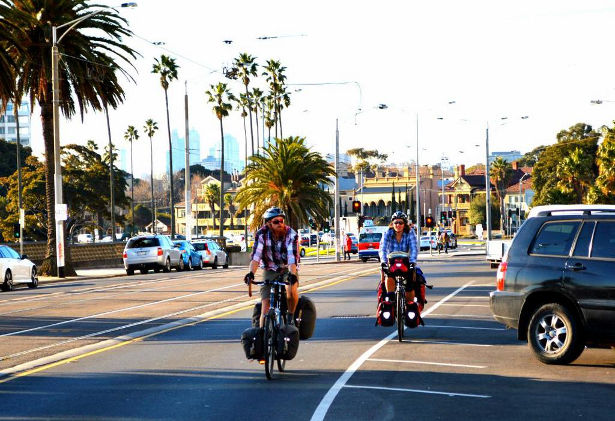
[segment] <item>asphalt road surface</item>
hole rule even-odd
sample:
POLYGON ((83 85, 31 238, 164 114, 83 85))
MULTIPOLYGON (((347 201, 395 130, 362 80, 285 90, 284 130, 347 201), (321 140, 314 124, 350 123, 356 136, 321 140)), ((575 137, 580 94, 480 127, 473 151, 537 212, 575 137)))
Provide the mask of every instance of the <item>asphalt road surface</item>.
POLYGON ((312 420, 469 419, 517 420, 522 419, 612 419, 611 400, 615 391, 615 353, 610 350, 587 349, 578 361, 568 366, 547 366, 533 359, 526 344, 516 341, 516 332, 505 329, 492 319, 488 305, 488 293, 493 289, 495 274, 481 257, 445 257, 420 263, 434 289, 428 292, 428 303, 424 313, 426 326, 406 331, 406 341, 399 343, 392 328, 374 327, 376 275, 360 273, 378 264, 321 265, 322 271, 338 266, 347 273, 331 285, 322 285, 304 292, 315 301, 319 313, 315 334, 310 340, 302 341, 296 358, 288 362, 284 373, 275 372, 274 381, 266 380, 263 366, 245 359, 239 340, 240 334, 250 323, 251 309, 241 308, 198 322, 140 339, 135 339, 36 369, 0 379, 0 419, 225 419, 312 420))

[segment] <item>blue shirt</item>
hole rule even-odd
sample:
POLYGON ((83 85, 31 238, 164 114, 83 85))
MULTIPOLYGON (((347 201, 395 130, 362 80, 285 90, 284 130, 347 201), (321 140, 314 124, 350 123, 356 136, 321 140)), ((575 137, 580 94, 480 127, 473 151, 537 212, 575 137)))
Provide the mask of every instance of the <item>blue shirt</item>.
POLYGON ((416 263, 417 255, 418 254, 416 236, 414 230, 412 229, 407 233, 402 233, 402 237, 400 242, 398 242, 395 236, 395 232, 393 228, 390 228, 382 237, 379 248, 379 255, 382 262, 388 262, 387 259, 388 254, 395 251, 408 252, 410 261, 416 263))

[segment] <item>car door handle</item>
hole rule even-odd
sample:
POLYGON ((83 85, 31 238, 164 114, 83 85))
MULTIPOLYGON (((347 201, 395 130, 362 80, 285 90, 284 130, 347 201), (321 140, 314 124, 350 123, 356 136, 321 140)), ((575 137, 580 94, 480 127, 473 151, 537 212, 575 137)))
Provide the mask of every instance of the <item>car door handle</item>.
POLYGON ((567 263, 565 265, 565 269, 568 270, 577 271, 584 270, 587 268, 580 263, 578 262, 573 264, 567 263))

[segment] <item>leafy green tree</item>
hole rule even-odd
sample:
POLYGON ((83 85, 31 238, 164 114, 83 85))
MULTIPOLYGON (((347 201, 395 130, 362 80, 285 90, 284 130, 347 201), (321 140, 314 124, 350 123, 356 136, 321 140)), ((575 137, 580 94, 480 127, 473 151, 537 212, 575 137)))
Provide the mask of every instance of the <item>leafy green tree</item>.
POLYGON ((264 147, 263 155, 253 155, 246 171, 245 181, 234 199, 239 203, 238 211, 249 209, 254 206, 253 218, 250 224, 251 229, 256 230, 262 223, 261 217, 265 210, 272 206, 280 206, 286 213, 290 226, 295 228, 308 222, 308 218, 312 216, 319 223, 329 217, 329 210, 333 203, 329 194, 324 190, 324 186, 329 186, 333 184, 330 178, 336 174, 320 153, 311 151, 305 144, 305 138, 295 137, 281 139, 275 144, 271 143, 264 147))
MULTIPOLYGON (((245 94, 244 98, 249 114, 251 141, 251 151, 254 155, 254 138, 252 118, 252 108, 253 110, 251 94, 249 90, 250 78, 257 76, 257 72, 258 66, 256 62, 256 58, 246 53, 241 53, 234 61, 234 65, 237 70, 238 75, 245 87, 245 94)), ((244 122, 245 124, 245 117, 244 122)))
MULTIPOLYGON (((470 224, 473 225, 482 224, 482 226, 486 228, 486 196, 481 194, 473 197, 470 203, 470 208, 468 212, 468 219, 470 224)), ((494 221, 500 220, 500 205, 498 199, 492 196, 491 199, 491 221, 492 229, 496 228, 494 221)))
POLYGON ((388 158, 388 154, 381 154, 376 150, 367 150, 363 148, 352 148, 354 149, 349 149, 346 153, 352 157, 355 157, 357 162, 353 167, 354 172, 361 172, 361 171, 365 174, 376 170, 378 166, 382 163, 388 158))
POLYGON ((510 179, 512 174, 512 166, 505 160, 501 157, 498 156, 491 165, 490 170, 490 174, 491 178, 494 182, 496 189, 496 193, 500 207, 500 229, 504 229, 504 216, 505 212, 504 205, 504 200, 505 192, 510 183, 510 179))
MULTIPOLYGON (((151 73, 160 74, 160 83, 164 91, 167 122, 169 153, 170 203, 170 209, 174 210, 174 195, 173 172, 173 159, 169 112, 168 101, 168 90, 170 82, 178 78, 178 71, 179 66, 176 63, 175 59, 165 55, 161 55, 160 60, 156 59, 151 73)), ((175 236, 175 227, 174 212, 171 210, 171 235, 175 236)))
POLYGON ((594 199, 600 201, 590 201, 590 203, 615 203, 615 121, 614 127, 610 128, 607 127, 603 128, 603 141, 599 147, 597 153, 596 160, 598 168, 598 176, 595 183, 595 189, 599 190, 600 196, 594 199))
MULTIPOLYGON (((113 8, 80 0, 64 0, 51 2, 47 0, 0 0, 0 26, 7 37, 1 36, 3 56, 10 55, 15 65, 15 74, 19 75, 16 86, 16 98, 29 95, 31 104, 37 102, 41 109, 42 132, 44 143, 47 216, 52 222, 55 218, 53 115, 50 42, 50 27, 62 25, 74 19, 87 16, 94 12, 99 12, 83 20, 69 31, 64 30, 58 47, 63 58, 58 77, 60 85, 59 96, 60 109, 66 118, 72 117, 78 108, 81 115, 89 108, 100 112, 106 104, 114 108, 124 100, 124 92, 117 75, 122 74, 131 79, 128 73, 119 63, 131 64, 138 54, 122 40, 133 34, 127 27, 127 21, 113 8), (91 77, 101 68, 114 70, 105 72, 105 77, 91 77)), ((46 254, 40 273, 51 274, 56 272, 55 245, 55 224, 47 224, 47 247, 46 254)), ((71 274, 71 265, 67 254, 65 274, 71 274)), ((6 74, 0 71, 1 77, 6 78, 6 74)))
MULTIPOLYGON (((134 229, 135 226, 134 215, 134 178, 133 161, 133 142, 139 139, 139 135, 137 130, 134 126, 130 125, 124 134, 124 139, 130 143, 130 153, 131 183, 131 214, 132 216, 131 221, 131 225, 134 229)), ((133 233, 131 231, 131 236, 133 233)))
MULTIPOLYGON (((148 137, 150 142, 150 173, 151 195, 151 209, 154 210, 154 192, 153 169, 153 150, 152 139, 155 133, 158 129, 157 123, 151 119, 146 120, 145 124, 143 128, 145 133, 148 137)), ((152 213, 152 232, 154 232, 155 224, 153 210, 152 213)))
MULTIPOLYGON (((0 138, 0 177, 6 177, 14 173, 16 169, 16 158, 17 152, 15 144, 6 141, 0 138)), ((26 147, 20 146, 20 160, 23 164, 27 157, 31 156, 32 152, 31 148, 26 146, 26 147)), ((7 191, 0 189, 0 195, 5 195, 7 191)))
MULTIPOLYGON (((563 130, 558 133, 556 143, 545 147, 544 151, 540 153, 532 174, 532 184, 535 194, 532 205, 559 204, 576 204, 578 199, 572 191, 563 191, 560 186, 557 171, 559 164, 577 148, 583 151, 582 155, 596 156, 597 144, 600 134, 593 130, 591 126, 584 123, 578 123, 567 130, 563 130)), ((583 171, 591 175, 596 178, 597 167, 594 163, 583 171)))
POLYGON ((233 229, 234 227, 234 220, 233 218, 235 214, 236 210, 236 204, 234 200, 234 196, 232 194, 228 193, 224 195, 224 197, 225 203, 229 210, 230 220, 230 228, 233 229))
MULTIPOLYGON (((216 200, 218 200, 220 196, 220 186, 214 183, 209 183, 205 188, 204 194, 206 202, 209 204, 211 212, 212 217, 213 225, 212 229, 216 230, 215 229, 216 218, 215 213, 215 206, 216 200)), ((222 210, 220 213, 220 220, 222 225, 222 210)))
MULTIPOLYGON (((137 204, 131 211, 128 216, 131 221, 134 221, 134 228, 138 231, 145 231, 145 227, 152 222, 153 213, 151 209, 141 204, 137 204)), ((159 219, 162 221, 159 214, 159 219)), ((152 226, 152 233, 154 228, 152 226)))
POLYGON ((221 137, 221 152, 220 181, 220 194, 219 198, 220 216, 220 231, 218 235, 223 236, 223 231, 224 227, 222 215, 224 204, 223 196, 224 194, 224 180, 223 176, 224 170, 224 141, 223 118, 228 116, 232 108, 231 102, 235 99, 234 95, 228 89, 226 84, 220 82, 216 85, 211 85, 210 90, 206 91, 209 103, 213 103, 213 110, 219 120, 221 137))
POLYGON ((583 203, 587 193, 593 182, 595 177, 591 170, 593 163, 593 157, 588 155, 581 149, 577 147, 559 163, 556 169, 556 173, 559 179, 557 185, 563 193, 573 193, 576 203, 583 203))
POLYGON ((525 153, 522 158, 517 160, 519 167, 533 167, 539 159, 540 155, 544 150, 547 147, 543 145, 535 148, 529 152, 525 153))

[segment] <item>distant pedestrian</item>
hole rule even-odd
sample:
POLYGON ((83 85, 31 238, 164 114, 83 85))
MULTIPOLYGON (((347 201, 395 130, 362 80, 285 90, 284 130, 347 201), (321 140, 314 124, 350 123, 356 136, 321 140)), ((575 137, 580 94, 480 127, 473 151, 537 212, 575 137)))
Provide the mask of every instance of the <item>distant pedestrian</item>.
POLYGON ((448 248, 449 238, 448 233, 444 230, 440 232, 438 239, 438 255, 442 249, 444 249, 446 254, 448 253, 448 248))
POLYGON ((349 260, 351 259, 350 255, 352 247, 352 239, 349 234, 346 234, 344 249, 344 260, 349 260))

